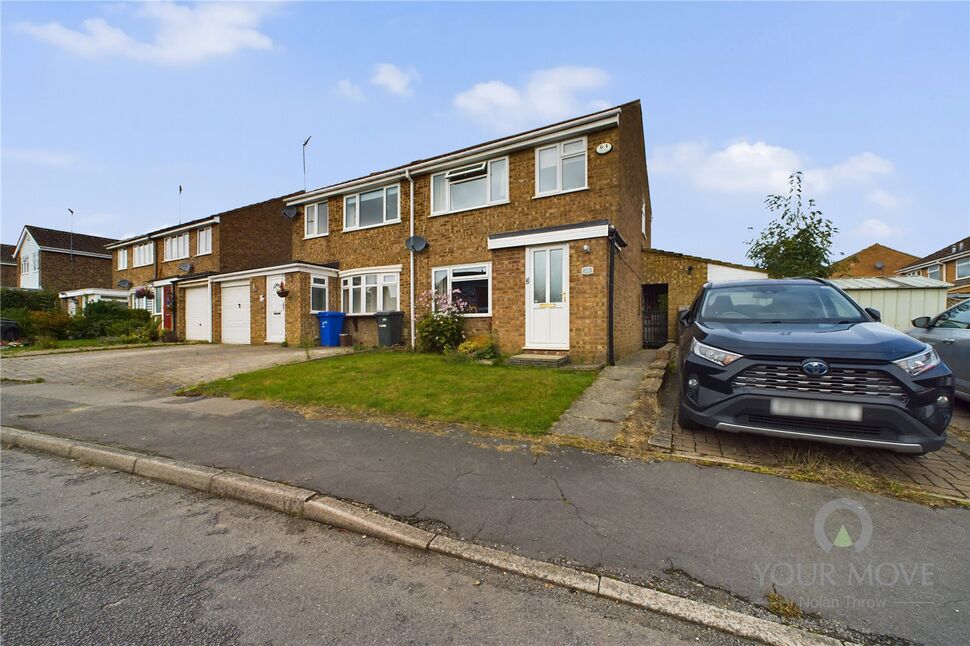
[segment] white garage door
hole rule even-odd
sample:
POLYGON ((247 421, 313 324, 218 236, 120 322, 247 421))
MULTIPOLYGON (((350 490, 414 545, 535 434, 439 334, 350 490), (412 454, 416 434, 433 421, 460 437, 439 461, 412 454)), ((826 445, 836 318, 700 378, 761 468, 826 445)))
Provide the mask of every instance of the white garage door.
POLYGON ((185 300, 186 340, 206 341, 210 340, 211 314, 208 286, 189 288, 185 289, 185 300))
POLYGON ((222 342, 236 344, 250 344, 250 290, 248 284, 243 286, 222 287, 222 342))

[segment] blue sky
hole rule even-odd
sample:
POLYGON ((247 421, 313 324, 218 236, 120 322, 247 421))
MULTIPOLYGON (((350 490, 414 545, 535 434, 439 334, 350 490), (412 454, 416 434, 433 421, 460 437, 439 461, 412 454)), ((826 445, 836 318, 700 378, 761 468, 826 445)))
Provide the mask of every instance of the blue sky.
POLYGON ((916 254, 928 253, 970 232, 970 7, 967 3, 641 4, 200 4, 2 3, 2 239, 13 243, 24 222, 66 229, 68 207, 77 211, 76 231, 121 237, 179 221, 178 184, 185 186, 180 209, 184 221, 303 188, 300 145, 308 134, 308 184, 311 188, 636 98, 643 103, 656 247, 735 261, 743 261, 747 239, 770 220, 762 205, 765 194, 783 189, 788 171, 804 169, 809 193, 840 229, 836 250, 849 253, 876 241, 916 254))

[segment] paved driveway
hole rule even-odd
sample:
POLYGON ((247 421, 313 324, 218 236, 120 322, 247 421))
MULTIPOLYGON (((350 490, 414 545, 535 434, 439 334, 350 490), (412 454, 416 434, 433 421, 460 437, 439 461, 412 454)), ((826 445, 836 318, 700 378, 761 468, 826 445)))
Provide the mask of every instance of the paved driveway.
MULTIPOLYGON (((275 345, 261 346, 212 345, 184 345, 163 347, 54 354, 39 356, 20 355, 3 359, 0 372, 4 378, 23 380, 43 378, 46 382, 140 390, 153 393, 170 392, 178 388, 258 369, 306 360, 306 352, 301 348, 283 348, 275 345)), ((310 355, 315 358, 345 353, 346 349, 332 348, 311 348, 310 355)))

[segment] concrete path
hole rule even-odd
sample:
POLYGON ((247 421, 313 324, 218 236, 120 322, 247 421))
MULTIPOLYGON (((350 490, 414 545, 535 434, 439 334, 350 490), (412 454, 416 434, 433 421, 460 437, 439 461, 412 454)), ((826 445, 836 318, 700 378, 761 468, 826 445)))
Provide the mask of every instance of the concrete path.
POLYGON ((651 363, 657 356, 657 350, 644 349, 625 358, 613 366, 607 366, 601 370, 597 379, 570 407, 550 429, 551 433, 577 436, 598 441, 610 442, 620 433, 621 425, 632 412, 638 397, 638 388, 648 373, 651 363))
POLYGON ((58 384, 4 386, 2 390, 2 424, 124 446, 308 487, 336 497, 359 501, 419 525, 450 528, 458 537, 512 549, 530 557, 573 564, 744 610, 751 607, 733 594, 761 604, 772 587, 823 618, 865 633, 886 634, 930 644, 958 644, 967 633, 970 587, 965 564, 970 512, 954 509, 934 510, 910 503, 740 471, 709 469, 681 463, 648 463, 557 447, 536 455, 527 444, 484 438, 459 431, 422 433, 361 421, 309 419, 290 411, 260 406, 230 412, 222 400, 196 400, 181 406, 158 400, 109 402, 127 395, 106 393, 97 398, 58 384), (861 517, 837 509, 828 514, 826 503, 847 497, 862 504, 874 530, 861 550, 827 547, 823 537, 835 538, 842 523, 857 542, 862 535, 861 517), (815 519, 821 518, 821 542, 816 538, 815 519))

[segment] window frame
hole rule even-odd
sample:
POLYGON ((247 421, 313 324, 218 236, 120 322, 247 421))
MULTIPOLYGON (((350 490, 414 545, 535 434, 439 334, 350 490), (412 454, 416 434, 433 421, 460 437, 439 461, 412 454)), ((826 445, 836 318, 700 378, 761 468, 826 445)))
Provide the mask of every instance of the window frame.
POLYGON ((180 260, 190 257, 189 251, 190 241, 189 231, 188 231, 164 237, 163 243, 163 261, 166 262, 180 260), (177 247, 177 241, 185 239, 185 254, 180 256, 169 255, 180 250, 177 247))
POLYGON ((468 164, 432 174, 429 180, 429 217, 435 217, 471 211, 510 203, 510 158, 506 155, 468 164), (486 192, 486 200, 485 204, 458 209, 451 209, 451 186, 475 180, 485 178, 486 192), (492 199, 492 164, 504 161, 506 170, 505 185, 505 197, 500 199, 492 199), (434 184, 437 177, 443 177, 445 184, 444 199, 445 203, 444 208, 437 208, 434 196, 434 184), (477 167, 483 167, 484 175, 473 175, 477 167))
POLYGON ((196 235, 196 256, 210 255, 212 252, 212 226, 197 228, 196 235), (202 241, 204 238, 208 241, 207 250, 203 251, 202 248, 202 241))
POLYGON ((492 261, 482 261, 484 262, 468 263, 463 264, 433 267, 431 271, 431 289, 433 293, 435 289, 435 273, 442 271, 447 271, 447 291, 450 299, 454 289, 453 282, 471 282, 477 280, 481 280, 481 277, 474 277, 460 278, 456 281, 453 280, 453 272, 456 270, 471 269, 483 267, 486 271, 485 276, 488 286, 488 313, 464 313, 460 316, 467 318, 488 318, 493 316, 493 310, 492 306, 493 296, 492 261))
POLYGON ((163 291, 161 287, 153 287, 152 290, 153 294, 152 303, 152 307, 149 311, 154 316, 163 316, 163 295, 159 292, 163 291))
POLYGON ((534 199, 544 197, 586 190, 589 188, 589 161, 587 136, 562 140, 553 144, 538 146, 535 150, 534 199), (542 151, 557 149, 557 163, 556 168, 557 186, 555 190, 540 192, 540 175, 539 156, 542 151), (580 156, 584 157, 584 181, 582 186, 568 189, 562 189, 563 160, 580 156), (566 145, 582 141, 582 152, 566 154, 564 150, 566 145))
POLYGON ((308 239, 329 236, 329 200, 322 200, 324 201, 308 204, 304 208, 304 239, 308 239), (311 233, 309 226, 309 217, 312 206, 316 232, 311 233), (320 207, 324 206, 324 216, 323 220, 324 226, 324 231, 320 233, 320 207))
POLYGON ((30 273, 30 265, 29 256, 24 256, 21 260, 21 275, 30 273))
POLYGON ((401 193, 400 182, 370 189, 351 194, 347 194, 343 196, 343 232, 348 232, 369 229, 401 223, 401 193), (379 191, 383 192, 382 201, 384 218, 382 223, 360 226, 360 210, 361 196, 366 194, 378 192, 379 191), (396 189, 397 211, 397 218, 393 220, 387 220, 388 205, 387 194, 388 189, 396 189), (355 217, 357 225, 350 227, 347 226, 348 201, 352 199, 355 201, 355 217))
POLYGON ((928 266, 926 269, 926 277, 937 280, 943 280, 943 265, 938 263, 934 265, 928 266), (935 271, 936 275, 931 274, 935 271))
POLYGON ((970 257, 963 257, 965 258, 960 258, 955 261, 954 276, 954 280, 970 278, 970 257), (961 275, 961 264, 965 269, 965 273, 961 275))
POLYGON ((118 250, 117 270, 124 270, 128 269, 128 248, 123 248, 118 250))
POLYGON ((310 277, 310 312, 313 314, 324 311, 329 311, 329 280, 328 276, 311 274, 310 277), (313 293, 315 288, 318 289, 322 286, 314 282, 319 279, 324 281, 322 287, 324 291, 324 309, 313 309, 313 293))
POLYGON ((132 250, 132 268, 147 266, 154 263, 155 249, 155 245, 154 241, 150 241, 141 244, 133 245, 132 250), (140 263, 137 262, 139 249, 146 249, 147 247, 148 253, 141 254, 148 257, 143 258, 144 261, 140 263))
POLYGON ((389 271, 385 270, 377 270, 373 271, 355 271, 349 275, 340 276, 340 310, 348 316, 375 316, 377 312, 386 311, 401 311, 401 296, 400 292, 401 274, 400 270, 389 271), (376 308, 374 312, 366 312, 366 291, 367 283, 365 279, 369 276, 376 276, 376 285, 377 293, 376 308), (387 310, 384 303, 383 286, 393 284, 396 289, 396 295, 397 307, 393 310, 387 310), (361 312, 348 311, 347 307, 353 303, 353 289, 360 289, 360 296, 361 312), (353 279, 360 278, 360 285, 353 285, 353 279), (346 303, 349 297, 350 304, 346 303), (390 281, 385 279, 394 278, 390 281))

